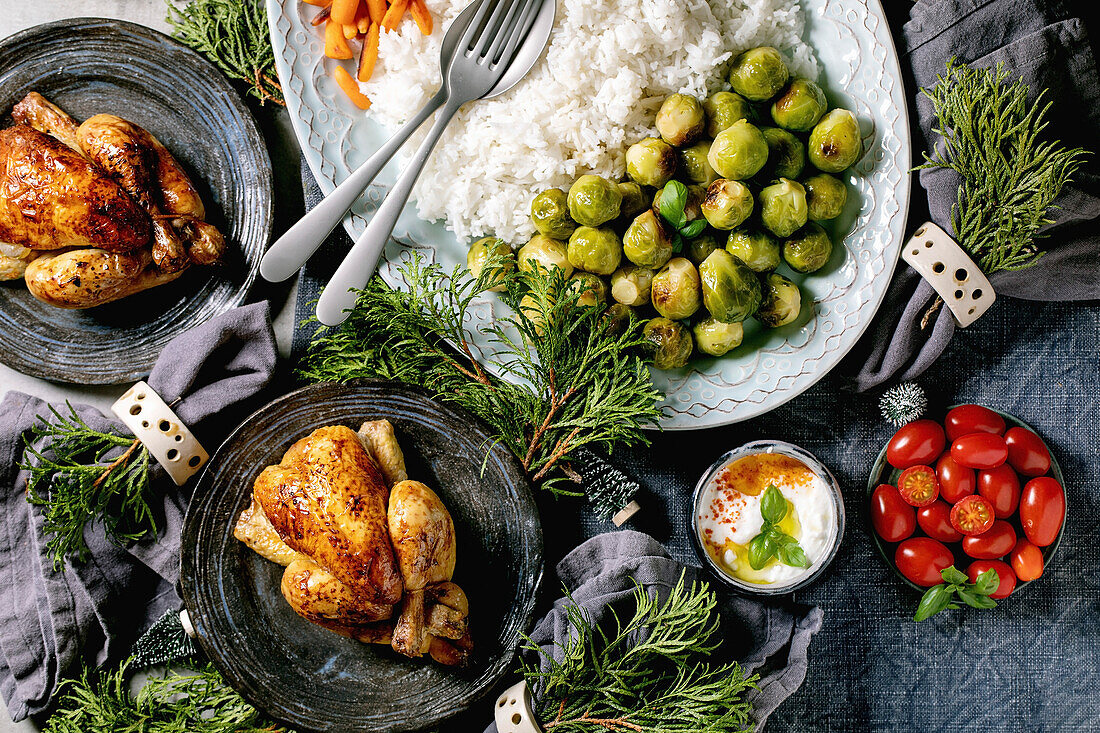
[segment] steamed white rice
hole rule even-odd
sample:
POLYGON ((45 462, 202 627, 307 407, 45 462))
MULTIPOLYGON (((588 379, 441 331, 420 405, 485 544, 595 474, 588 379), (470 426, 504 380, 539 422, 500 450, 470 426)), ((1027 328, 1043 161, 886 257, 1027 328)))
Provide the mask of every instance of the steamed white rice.
MULTIPOLYGON (((518 245, 534 234, 529 218, 530 199, 548 187, 566 188, 585 172, 620 178, 625 170, 624 150, 631 144, 655 132, 651 122, 664 97, 677 91, 701 97, 722 87, 731 57, 748 48, 770 44, 783 50, 796 74, 816 78, 818 69, 811 50, 801 39, 803 22, 797 0, 558 0, 558 19, 546 54, 519 85, 500 98, 468 104, 446 130, 413 191, 422 219, 441 220, 461 238, 495 235, 518 245)), ((445 29, 470 0, 426 0, 435 20, 435 32, 426 38, 408 16, 396 31, 382 34, 378 63, 371 81, 360 85, 374 103, 369 113, 381 124, 394 128, 414 114, 440 86, 439 49, 445 29)), ((419 134, 404 150, 407 155, 420 140, 419 134)))

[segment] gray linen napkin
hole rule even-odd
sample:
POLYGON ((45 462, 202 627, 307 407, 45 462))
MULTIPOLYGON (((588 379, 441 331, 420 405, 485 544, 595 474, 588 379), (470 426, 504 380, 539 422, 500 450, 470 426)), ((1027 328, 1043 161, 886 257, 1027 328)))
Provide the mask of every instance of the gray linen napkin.
MULTIPOLYGON (((1084 24, 1059 0, 917 0, 903 29, 903 52, 918 87, 931 88, 951 57, 983 69, 1003 62, 1007 70, 1030 86, 1033 94, 1048 88, 1047 101, 1052 101, 1048 134, 1064 143, 1100 152, 1100 76, 1084 24)), ((1096 275, 1096 263, 1100 258, 1100 171, 1095 156, 1063 191, 1050 214, 1055 223, 1046 228, 1045 254, 1034 267, 1015 272, 997 272, 990 279, 998 295, 1046 302, 1100 299, 1100 279, 1096 275)), ((862 391, 895 379, 908 380, 920 374, 940 356, 956 331, 951 311, 943 307, 921 327, 937 293, 910 266, 900 263, 884 305, 854 356, 855 386, 862 391)), ((918 180, 926 192, 932 221, 951 233, 951 206, 957 201, 959 181, 953 171, 922 170, 918 180)), ((915 140, 916 154, 937 144, 931 103, 914 88, 920 136, 915 140)), ((1011 301, 996 303, 995 308, 1011 308, 1011 301)), ((910 229, 922 222, 910 221, 910 229)))
MULTIPOLYGON (((723 643, 713 660, 717 663, 735 659, 749 672, 760 672, 759 688, 747 696, 752 703, 755 727, 759 730, 775 708, 800 687, 806 676, 810 638, 821 628, 823 613, 818 607, 765 603, 718 591, 723 643)), ((648 535, 628 529, 599 535, 587 540, 563 558, 556 568, 560 583, 571 592, 574 601, 596 624, 607 618, 612 608, 629 617, 636 580, 650 593, 664 599, 686 569, 686 582, 704 578, 702 571, 672 559, 664 547, 648 535)), ((533 641, 559 661, 563 656, 558 645, 568 639, 571 628, 564 608, 568 600, 564 596, 555 601, 553 608, 535 627, 530 635, 533 641)), ((494 722, 484 733, 498 733, 494 722)), ((536 689, 532 692, 537 697, 542 690, 536 689)))
MULTIPOLYGON (((63 676, 79 657, 101 663, 124 652, 139 633, 167 609, 180 607, 175 587, 179 570, 179 539, 189 491, 177 489, 157 464, 153 469, 153 486, 162 491, 163 506, 158 507, 158 536, 122 548, 110 542, 99 523, 84 530, 92 557, 84 564, 67 563, 58 573, 45 553, 42 510, 27 503, 24 489, 30 472, 18 469, 24 455, 24 438, 40 416, 49 417, 49 404, 23 393, 9 392, 0 404, 0 506, 4 515, 0 541, 0 691, 15 722, 45 709, 63 676)), ((276 364, 276 347, 266 302, 235 309, 173 339, 165 346, 147 382, 159 393, 211 453, 236 421, 229 413, 237 413, 270 381, 276 364)), ((74 405, 79 415, 94 429, 125 428, 88 405, 74 405)), ((49 456, 48 446, 35 446, 49 456)), ((64 415, 66 405, 54 405, 64 415)))

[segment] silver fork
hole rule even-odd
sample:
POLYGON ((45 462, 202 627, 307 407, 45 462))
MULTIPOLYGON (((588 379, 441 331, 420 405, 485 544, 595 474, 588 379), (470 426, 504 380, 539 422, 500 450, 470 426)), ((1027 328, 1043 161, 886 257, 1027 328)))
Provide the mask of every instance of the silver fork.
POLYGON ((317 307, 317 318, 325 325, 336 325, 345 319, 356 298, 352 289, 362 289, 373 274, 394 226, 427 159, 445 128, 461 106, 470 101, 501 94, 520 80, 542 54, 552 28, 556 2, 552 0, 481 0, 459 36, 449 60, 443 59, 443 85, 437 96, 441 101, 441 109, 426 138, 337 270, 323 292, 317 307))

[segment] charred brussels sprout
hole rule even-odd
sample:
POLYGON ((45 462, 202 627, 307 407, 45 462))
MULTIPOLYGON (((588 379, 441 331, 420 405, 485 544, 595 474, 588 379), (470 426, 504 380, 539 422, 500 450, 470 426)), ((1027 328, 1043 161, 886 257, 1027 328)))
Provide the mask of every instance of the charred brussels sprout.
POLYGON ((720 91, 708 97, 703 104, 707 118, 706 135, 712 139, 735 122, 742 119, 749 120, 752 111, 749 102, 742 96, 733 92, 725 91, 720 91))
POLYGON ((675 149, 666 142, 658 138, 647 138, 630 146, 626 153, 626 165, 627 173, 632 180, 643 186, 660 187, 666 184, 675 173, 678 160, 675 149))
POLYGON ((596 227, 580 226, 570 237, 567 250, 568 260, 575 268, 599 275, 609 275, 617 269, 622 257, 622 244, 617 234, 609 227, 596 227))
POLYGON ((686 241, 684 247, 684 252, 689 259, 697 266, 703 262, 709 254, 722 246, 719 240, 710 231, 705 231, 699 235, 686 241))
POLYGON ((651 286, 651 300, 654 307, 662 316, 675 320, 687 319, 699 309, 702 298, 700 273, 690 261, 682 257, 677 257, 669 261, 667 265, 654 276, 651 286))
POLYGON ((654 269, 663 266, 671 257, 672 247, 669 233, 653 209, 647 209, 638 216, 627 229, 623 237, 623 251, 627 259, 635 265, 654 269))
POLYGON ((517 256, 519 270, 526 272, 534 271, 536 264, 548 271, 552 268, 560 269, 566 277, 572 274, 573 268, 568 259, 566 243, 540 234, 533 237, 519 251, 517 256))
POLYGON ((643 329, 643 337, 646 343, 646 350, 654 367, 663 370, 679 368, 686 365, 692 353, 694 344, 690 331, 681 324, 664 317, 656 317, 647 322, 643 329))
POLYGON ((622 196, 617 184, 597 175, 587 174, 577 179, 570 188, 567 199, 570 216, 579 224, 590 227, 596 227, 617 217, 620 211, 622 196))
POLYGON ((831 256, 832 248, 832 243, 828 235, 822 227, 814 222, 810 222, 784 242, 782 253, 784 261, 795 271, 803 273, 812 273, 823 267, 831 256))
POLYGON ((808 150, 810 162, 820 170, 830 173, 840 172, 853 165, 859 158, 862 152, 862 142, 858 123, 853 113, 844 109, 832 109, 814 127, 809 135, 808 150))
POLYGON ((566 287, 566 293, 579 293, 575 304, 580 307, 590 307, 604 304, 607 300, 607 286, 603 279, 596 275, 588 272, 576 272, 570 278, 566 287))
POLYGON ((726 323, 711 317, 694 324, 693 331, 696 348, 701 352, 713 356, 722 356, 742 343, 744 331, 742 322, 726 323))
POLYGON ((720 249, 713 252, 699 267, 699 273, 704 304, 712 316, 719 321, 734 323, 743 321, 754 313, 760 303, 761 295, 760 283, 755 273, 739 260, 726 251, 720 249))
POLYGON ((707 140, 703 140, 679 151, 679 165, 680 177, 688 182, 701 185, 708 185, 719 177, 711 166, 707 158, 711 142, 707 140))
POLYGON ((632 221, 635 217, 646 209, 648 205, 648 201, 644 192, 639 184, 631 181, 632 182, 620 182, 618 185, 622 198, 620 209, 619 219, 627 222, 632 221))
POLYGON ((620 334, 624 333, 635 316, 634 309, 619 302, 614 302, 609 305, 602 315, 601 321, 610 333, 616 334, 620 334))
POLYGON ((758 273, 774 270, 781 263, 781 243, 767 231, 761 228, 743 228, 731 232, 726 244, 726 250, 754 271, 758 273))
POLYGON ((789 71, 780 53, 774 47, 758 47, 742 53, 735 61, 729 73, 729 80, 733 90, 747 99, 758 102, 770 99, 781 91, 789 79, 789 71))
POLYGON ((801 174, 805 164, 806 157, 804 143, 789 131, 774 127, 760 128, 769 148, 768 159, 760 174, 764 181, 770 181, 779 178, 796 178, 801 174))
POLYGON ((485 237, 474 242, 470 247, 467 257, 468 270, 476 278, 480 277, 482 272, 491 257, 500 258, 500 262, 488 283, 488 291, 500 292, 506 289, 503 281, 505 276, 513 271, 516 265, 516 259, 511 247, 502 240, 494 237, 485 237))
POLYGON ((759 129, 746 120, 739 120, 718 134, 712 142, 708 155, 708 160, 711 166, 721 177, 731 180, 743 180, 754 176, 766 163, 769 152, 767 141, 759 129))
POLYGON ((771 106, 771 116, 776 125, 789 130, 804 132, 811 130, 825 113, 827 109, 827 102, 823 91, 816 83, 804 78, 795 78, 771 106))
POLYGON ((747 186, 737 181, 718 179, 708 187, 701 205, 702 212, 708 223, 716 229, 732 230, 746 220, 753 211, 754 202, 753 197, 747 186))
POLYGON ((788 237, 806 223, 808 215, 805 190, 802 185, 789 179, 783 178, 778 182, 764 188, 760 193, 760 217, 763 224, 773 233, 779 237, 788 237))
POLYGON ((844 182, 828 174, 820 173, 806 179, 803 183, 806 193, 809 220, 816 221, 833 219, 841 214, 845 206, 847 198, 847 188, 844 182))
POLYGON ((635 307, 650 304, 650 295, 654 272, 650 269, 633 265, 625 265, 614 272, 611 277, 611 294, 614 300, 622 304, 635 307))
POLYGON ((531 220, 537 231, 545 236, 563 240, 569 238, 577 225, 570 216, 566 193, 559 189, 553 188, 542 192, 533 199, 531 206, 531 220))
POLYGON ((777 273, 769 273, 762 281, 762 298, 759 306, 755 314, 756 319, 766 327, 773 328, 789 324, 797 319, 801 308, 801 296, 798 286, 787 278, 777 273))
POLYGON ((691 144, 701 136, 705 128, 706 120, 703 105, 693 96, 681 94, 673 94, 666 99, 657 113, 654 123, 663 140, 676 147, 683 147, 691 144))

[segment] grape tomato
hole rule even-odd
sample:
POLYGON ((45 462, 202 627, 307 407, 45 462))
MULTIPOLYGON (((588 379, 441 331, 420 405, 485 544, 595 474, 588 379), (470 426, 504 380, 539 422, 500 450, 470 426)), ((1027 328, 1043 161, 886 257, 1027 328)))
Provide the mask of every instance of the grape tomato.
POLYGON ((904 470, 899 477, 897 488, 902 499, 907 503, 916 507, 921 507, 929 505, 939 497, 939 484, 935 472, 931 467, 924 465, 917 465, 904 470))
POLYGON ((951 524, 958 531, 965 535, 978 535, 987 531, 992 527, 995 517, 992 505, 983 497, 976 495, 971 495, 964 498, 953 506, 950 517, 951 524))
POLYGON ((978 469, 990 469, 1004 464, 1007 458, 1007 448, 1004 438, 999 435, 988 433, 973 433, 957 438, 951 445, 951 456, 959 464, 966 467, 978 469))
POLYGON ((953 442, 961 436, 979 432, 1000 435, 1005 432, 1006 424, 1002 416, 986 407, 974 404, 965 404, 954 408, 948 412, 945 418, 945 428, 947 439, 953 442))
POLYGON ((991 569, 997 572, 999 583, 997 589, 989 597, 995 600, 999 600, 1008 597, 1015 588, 1017 580, 1015 573, 1009 565, 999 560, 976 560, 967 567, 967 575, 970 582, 974 584, 981 573, 991 569))
POLYGON ((884 540, 888 542, 898 542, 907 538, 912 535, 916 527, 915 509, 903 500, 896 487, 888 484, 881 484, 873 492, 871 502, 871 514, 872 524, 877 534, 884 540))
POLYGON ((942 582, 941 571, 952 565, 954 561, 952 553, 944 544, 927 537, 912 537, 900 543, 895 552, 895 564, 902 575, 914 583, 924 587, 930 587, 942 582))
POLYGON ((902 469, 921 464, 931 464, 943 451, 946 444, 944 429, 937 422, 927 419, 921 419, 909 423, 901 427, 890 440, 887 446, 887 459, 891 466, 902 469))
POLYGON ((1041 476, 1049 471, 1051 464, 1051 459, 1049 451, 1041 438, 1033 432, 1021 427, 1013 427, 1006 432, 1004 436, 1008 452, 1007 461, 1021 475, 1031 477, 1041 476))
POLYGON ((995 468, 979 471, 977 475, 978 493, 985 498, 992 504, 997 519, 1004 519, 1010 517, 1015 513, 1018 507, 1021 493, 1020 479, 1011 466, 1005 464, 995 468))
POLYGON ((1025 538, 1019 538, 1009 557, 1010 564, 1020 582, 1027 582, 1037 579, 1042 576, 1044 568, 1044 559, 1040 549, 1025 538))
POLYGON ((951 504, 958 502, 962 498, 975 492, 976 488, 976 470, 959 465, 951 456, 950 452, 945 452, 939 459, 936 466, 937 475, 940 485, 941 497, 951 504))
POLYGON ((990 529, 979 535, 966 536, 962 541, 962 549, 967 555, 976 559, 991 560, 1001 558, 1009 554, 1016 544, 1017 538, 1015 530, 1012 525, 1003 520, 995 520, 990 529))
POLYGON ((950 518, 951 506, 942 501, 937 501, 918 509, 916 513, 916 521, 924 532, 930 537, 944 543, 960 542, 964 536, 951 525, 950 518))
POLYGON ((1021 526, 1027 539, 1033 544, 1039 547, 1044 547, 1053 543, 1060 532, 1065 516, 1066 505, 1063 487, 1052 477, 1040 477, 1029 480, 1024 488, 1021 496, 1019 510, 1021 526))

